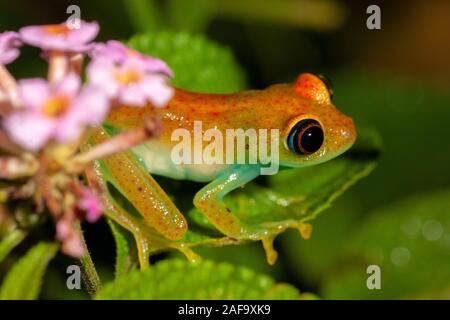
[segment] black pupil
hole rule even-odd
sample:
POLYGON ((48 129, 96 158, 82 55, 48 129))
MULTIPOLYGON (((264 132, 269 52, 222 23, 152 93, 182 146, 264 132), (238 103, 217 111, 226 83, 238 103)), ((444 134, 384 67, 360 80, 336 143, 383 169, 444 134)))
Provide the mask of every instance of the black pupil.
POLYGON ((301 145, 301 149, 302 149, 308 153, 313 153, 317 151, 322 145, 324 138, 323 130, 322 130, 318 124, 314 124, 312 125, 311 125, 303 131, 303 133, 299 138, 299 144, 301 145))
POLYGON ((322 128, 319 122, 313 119, 303 119, 296 124, 291 130, 288 136, 288 146, 291 151, 298 154, 306 155, 311 154, 315 152, 320 149, 324 141, 324 133, 322 128))

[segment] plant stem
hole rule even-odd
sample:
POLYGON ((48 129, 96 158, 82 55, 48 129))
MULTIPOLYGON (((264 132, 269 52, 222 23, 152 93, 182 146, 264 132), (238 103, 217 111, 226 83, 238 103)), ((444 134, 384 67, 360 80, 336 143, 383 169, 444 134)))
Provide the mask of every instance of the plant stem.
POLYGON ((12 105, 12 106, 16 108, 19 107, 19 101, 17 93, 17 84, 15 79, 3 65, 0 65, 0 87, 3 89, 12 105))
POLYGON ((70 159, 66 166, 69 172, 78 172, 83 170, 92 162, 129 149, 144 142, 148 139, 159 135, 161 131, 161 124, 159 119, 154 117, 150 117, 145 120, 145 127, 133 131, 121 133, 83 153, 77 155, 70 159))
POLYGON ((69 59, 67 54, 62 52, 56 51, 51 51, 50 54, 49 62, 48 79, 51 84, 55 84, 65 77, 69 70, 69 59))
POLYGON ((82 256, 79 260, 82 271, 82 275, 83 281, 85 285, 90 296, 94 297, 96 293, 102 288, 101 281, 97 272, 95 266, 88 250, 81 226, 79 222, 77 222, 76 227, 80 233, 80 237, 86 254, 82 256))

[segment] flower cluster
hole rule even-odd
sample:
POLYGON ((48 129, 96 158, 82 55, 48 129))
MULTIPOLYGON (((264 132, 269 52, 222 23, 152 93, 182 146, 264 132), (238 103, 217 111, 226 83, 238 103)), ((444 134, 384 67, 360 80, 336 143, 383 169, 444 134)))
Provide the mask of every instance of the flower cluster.
POLYGON ((88 129, 100 125, 113 107, 121 105, 140 107, 151 104, 156 108, 164 107, 173 95, 173 89, 167 82, 167 78, 172 76, 172 71, 163 61, 140 53, 117 41, 102 43, 93 42, 99 31, 98 23, 82 21, 78 29, 70 29, 66 23, 40 26, 27 26, 16 32, 4 32, 0 34, 0 179, 15 182, 0 191, 1 199, 32 199, 37 212, 49 211, 56 221, 56 238, 61 241, 63 252, 73 256, 81 256, 84 251, 76 225, 77 220, 97 221, 103 210, 98 190, 93 190, 84 185, 79 176, 92 161, 129 148, 149 138, 158 131, 155 119, 149 119, 146 127, 116 136, 85 152, 80 153, 80 146, 88 129), (42 56, 49 64, 47 78, 36 78, 16 80, 5 66, 17 59, 22 45, 36 46, 42 50, 42 56), (83 61, 87 56, 90 60, 86 67, 87 82, 82 83, 83 61))

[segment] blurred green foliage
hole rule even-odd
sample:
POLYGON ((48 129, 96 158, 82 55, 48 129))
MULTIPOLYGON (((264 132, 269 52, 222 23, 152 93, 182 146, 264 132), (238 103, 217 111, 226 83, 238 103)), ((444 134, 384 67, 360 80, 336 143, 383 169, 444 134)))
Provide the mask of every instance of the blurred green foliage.
POLYGON ((323 284, 323 294, 324 298, 363 299, 384 298, 382 299, 418 298, 423 294, 433 294, 435 298, 449 298, 450 262, 450 221, 447 210, 450 206, 450 191, 438 191, 425 194, 413 196, 376 210, 366 219, 357 226, 355 233, 348 238, 342 249, 346 261, 352 261, 351 265, 345 262, 334 267, 340 271, 331 273, 323 284), (364 269, 369 265, 379 265, 382 271, 382 290, 367 290, 365 282, 367 275, 364 269))
POLYGON ((49 262, 54 256, 58 249, 58 245, 51 243, 42 243, 44 242, 38 244, 28 251, 26 255, 21 258, 10 270, 4 280, 0 289, 0 300, 27 300, 36 299, 38 296, 42 282, 43 277, 49 262))
POLYGON ((26 232, 19 230, 14 230, 4 237, 0 243, 0 263, 4 260, 7 255, 25 238, 26 234, 26 232))

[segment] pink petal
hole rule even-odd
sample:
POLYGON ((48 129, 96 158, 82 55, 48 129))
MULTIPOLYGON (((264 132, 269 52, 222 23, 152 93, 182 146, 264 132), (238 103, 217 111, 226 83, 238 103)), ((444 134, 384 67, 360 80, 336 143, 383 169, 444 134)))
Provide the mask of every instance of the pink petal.
POLYGON ((36 111, 40 110, 42 106, 48 98, 50 94, 49 86, 46 80, 38 78, 28 79, 19 81, 19 87, 18 89, 19 97, 24 105, 27 109, 36 111))
POLYGON ((70 235, 72 231, 72 227, 70 221, 69 221, 66 219, 61 219, 57 222, 56 227, 56 236, 58 240, 63 241, 63 240, 68 238, 70 235))
POLYGON ((152 73, 161 73, 172 78, 173 72, 164 61, 154 57, 145 55, 140 52, 126 46, 120 42, 115 40, 111 40, 105 43, 99 43, 92 47, 91 56, 95 58, 100 58, 109 59, 117 63, 126 63, 131 60, 135 60, 140 70, 152 73))
POLYGON ((62 93, 72 98, 78 94, 81 84, 81 80, 79 76, 74 73, 71 73, 68 75, 63 79, 61 81, 57 86, 55 90, 57 94, 62 93))
POLYGON ((147 74, 155 74, 159 73, 171 77, 173 76, 173 72, 167 65, 164 61, 153 57, 144 55, 134 50, 129 49, 137 54, 130 55, 124 61, 124 65, 133 66, 142 72, 144 72, 147 74))
POLYGON ((173 77, 173 72, 165 62, 159 59, 149 56, 144 56, 143 60, 145 65, 144 66, 145 70, 151 72, 157 73, 161 73, 169 77, 173 77))
POLYGON ((97 88, 91 87, 85 87, 78 98, 74 102, 70 109, 59 122, 55 131, 55 138, 60 142, 72 141, 78 138, 86 126, 95 126, 101 124, 109 110, 109 101, 103 91, 97 88))
POLYGON ((88 78, 90 83, 101 89, 111 98, 115 97, 118 93, 119 85, 114 78, 113 74, 116 67, 111 60, 103 59, 95 59, 87 66, 87 72, 88 78))
POLYGON ((43 117, 39 113, 21 112, 11 114, 4 119, 3 126, 9 136, 13 141, 27 150, 32 151, 36 151, 43 147, 51 137, 55 127, 56 122, 50 119, 43 117))
POLYGON ((74 231, 69 238, 66 239, 62 241, 62 252, 73 257, 77 258, 82 257, 85 253, 84 247, 82 243, 81 238, 78 232, 74 231))
POLYGON ((85 187, 83 190, 83 194, 81 198, 78 203, 78 207, 86 212, 86 220, 91 223, 95 222, 102 216, 103 210, 103 204, 100 198, 95 195, 89 188, 85 187))
MULTIPOLYGON (((82 21, 79 29, 66 29, 66 33, 52 33, 47 30, 52 25, 34 26, 28 26, 20 29, 19 32, 22 40, 27 44, 38 47, 44 50, 59 50, 71 52, 82 52, 88 49, 88 43, 94 39, 98 33, 99 27, 96 22, 88 23, 82 21)), ((68 28, 65 22, 59 25, 61 28, 68 28)))
POLYGON ((168 85, 163 76, 158 76, 147 76, 139 85, 140 89, 144 92, 148 100, 152 102, 155 107, 160 108, 164 107, 170 100, 173 96, 175 90, 170 86, 168 85))
POLYGON ((105 43, 96 43, 91 46, 90 56, 95 59, 103 59, 103 58, 111 60, 115 62, 122 62, 125 60, 126 56, 125 46, 118 41, 112 40, 105 43))
POLYGON ((17 49, 10 49, 1 53, 0 54, 0 64, 1 64, 5 65, 10 63, 17 59, 20 54, 20 51, 17 49))
POLYGON ((137 85, 133 86, 123 86, 120 91, 118 98, 118 99, 122 104, 134 107, 142 107, 146 105, 147 101, 145 94, 141 91, 137 85))
POLYGON ((75 120, 77 119, 66 118, 68 119, 61 119, 57 125, 54 132, 54 137, 58 142, 63 143, 70 142, 75 140, 80 137, 83 131, 84 127, 80 123, 75 120))
POLYGON ((99 26, 97 22, 89 22, 81 21, 80 28, 78 29, 72 29, 67 38, 69 42, 82 44, 86 44, 90 42, 95 39, 95 38, 98 34, 99 30, 99 26))
POLYGON ((6 32, 0 33, 0 64, 8 64, 15 60, 19 56, 20 52, 17 48, 21 46, 22 43, 17 32, 6 32))
POLYGON ((104 92, 99 88, 92 86, 86 86, 82 91, 76 103, 76 108, 80 109, 80 120, 83 124, 92 126, 96 126, 102 123, 109 111, 110 105, 109 100, 104 92))

